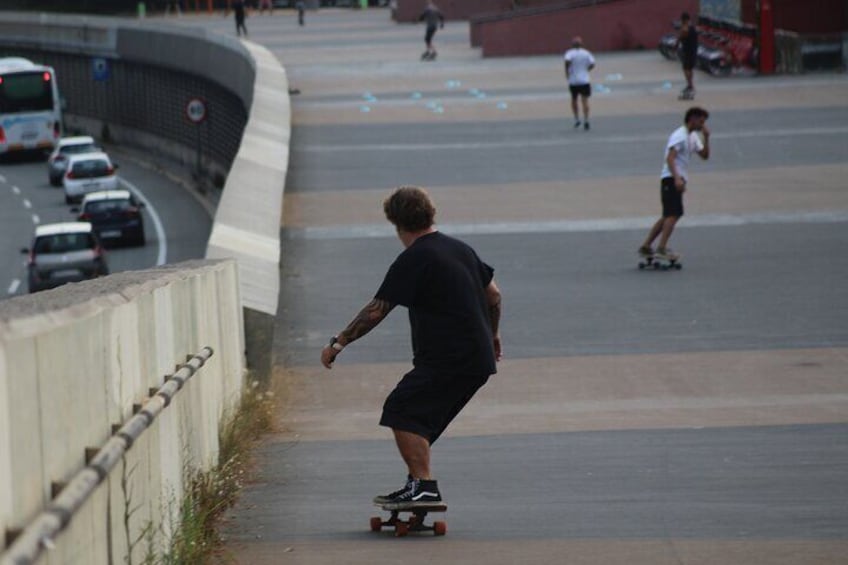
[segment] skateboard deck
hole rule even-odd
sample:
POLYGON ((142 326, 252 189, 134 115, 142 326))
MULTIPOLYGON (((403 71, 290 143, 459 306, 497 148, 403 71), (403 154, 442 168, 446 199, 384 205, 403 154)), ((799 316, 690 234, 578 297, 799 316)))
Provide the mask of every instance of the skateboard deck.
POLYGON ((668 259, 659 257, 655 255, 649 256, 640 255, 640 259, 638 266, 640 270, 650 269, 655 270, 669 270, 671 269, 678 270, 682 269, 681 257, 679 256, 675 259, 668 259))
POLYGON ((403 537, 412 532, 432 532, 436 536, 446 535, 447 527, 446 521, 435 521, 430 525, 424 523, 428 513, 443 513, 447 511, 447 504, 437 504, 403 509, 392 509, 381 504, 381 509, 391 513, 390 517, 385 521, 380 517, 372 517, 370 523, 371 532, 379 532, 385 527, 393 528, 395 537, 403 537), (402 514, 408 514, 407 519, 402 518, 402 514))
POLYGON ((695 92, 693 91, 683 91, 678 95, 678 100, 694 100, 695 96, 695 92))

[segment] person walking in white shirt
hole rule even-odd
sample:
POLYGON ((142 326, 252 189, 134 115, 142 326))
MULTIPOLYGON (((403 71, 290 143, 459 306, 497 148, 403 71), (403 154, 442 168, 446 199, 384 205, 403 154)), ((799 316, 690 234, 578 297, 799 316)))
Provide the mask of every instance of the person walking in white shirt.
POLYGON ((571 98, 571 106, 575 122, 574 128, 579 128, 581 124, 578 112, 577 98, 580 97, 582 104, 584 129, 589 131, 589 98, 591 94, 591 87, 590 72, 595 66, 595 60, 592 54, 583 47, 583 42, 581 36, 575 36, 572 41, 572 47, 564 54, 565 68, 565 75, 568 81, 571 98))

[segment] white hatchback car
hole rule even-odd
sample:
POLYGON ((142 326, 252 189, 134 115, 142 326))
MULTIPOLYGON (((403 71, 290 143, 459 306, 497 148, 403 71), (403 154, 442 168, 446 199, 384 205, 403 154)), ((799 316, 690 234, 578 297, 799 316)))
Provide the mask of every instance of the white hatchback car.
POLYGON ((49 181, 52 186, 61 186, 63 177, 66 171, 68 160, 71 155, 101 151, 92 137, 88 136, 75 136, 60 139, 56 147, 49 157, 47 163, 49 181))
POLYGON ((113 164, 108 156, 102 152, 95 152, 70 156, 66 171, 63 177, 63 184, 65 195, 65 200, 67 204, 80 202, 86 194, 91 192, 115 190, 118 188, 118 180, 116 174, 117 165, 113 164))

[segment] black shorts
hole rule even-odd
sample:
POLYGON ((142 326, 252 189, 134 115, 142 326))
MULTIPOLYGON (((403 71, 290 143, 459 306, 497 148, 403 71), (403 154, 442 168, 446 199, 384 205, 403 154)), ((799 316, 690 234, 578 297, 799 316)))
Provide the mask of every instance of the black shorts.
POLYGON ((453 376, 436 373, 431 370, 416 368, 405 375, 389 395, 384 404, 380 425, 417 434, 428 439, 432 445, 473 396, 488 380, 488 376, 453 376))
POLYGON ((581 85, 569 85, 569 89, 573 100, 579 95, 587 98, 591 96, 591 84, 583 84, 581 85))
POLYGON ((683 70, 692 70, 695 68, 697 60, 697 55, 693 54, 694 55, 689 55, 685 54, 681 54, 681 59, 683 70))
POLYGON ((673 176, 661 179, 661 191, 662 213, 662 217, 682 217, 684 213, 683 202, 683 193, 676 188, 673 176))
POLYGON ((425 37, 425 43, 430 44, 437 30, 437 26, 429 26, 426 28, 425 37))

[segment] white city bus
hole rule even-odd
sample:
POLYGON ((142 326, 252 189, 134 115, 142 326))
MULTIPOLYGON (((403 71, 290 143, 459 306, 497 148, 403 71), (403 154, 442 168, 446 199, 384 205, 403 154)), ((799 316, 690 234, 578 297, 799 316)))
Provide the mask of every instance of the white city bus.
POLYGON ((33 150, 37 149, 52 150, 61 136, 61 105, 55 73, 51 67, 35 64, 26 59, 16 57, 0 58, 0 155, 14 151, 33 150))

